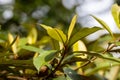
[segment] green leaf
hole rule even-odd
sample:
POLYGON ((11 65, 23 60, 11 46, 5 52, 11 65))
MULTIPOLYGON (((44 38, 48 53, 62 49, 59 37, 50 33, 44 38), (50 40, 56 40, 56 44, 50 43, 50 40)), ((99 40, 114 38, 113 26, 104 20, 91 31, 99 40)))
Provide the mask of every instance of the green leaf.
POLYGON ((67 80, 84 80, 82 76, 78 74, 77 73, 77 72, 69 68, 65 68, 67 67, 63 68, 64 72, 67 76, 67 80))
POLYGON ((102 28, 96 27, 92 27, 94 28, 85 28, 81 29, 72 36, 71 37, 71 38, 68 45, 71 46, 76 42, 81 39, 97 31, 101 29, 102 28))
POLYGON ((43 28, 47 30, 48 35, 54 39, 60 41, 64 43, 66 42, 66 35, 63 33, 64 32, 56 28, 52 28, 52 27, 41 24, 40 24, 43 28))
POLYGON ((9 65, 7 64, 12 65, 16 65, 18 66, 27 65, 25 64, 30 65, 32 66, 33 65, 32 60, 9 60, 3 59, 1 60, 0 58, 0 64, 3 65, 7 65, 5 64, 9 65))
POLYGON ((120 8, 117 4, 113 4, 111 9, 112 15, 116 24, 119 29, 120 29, 120 8))
POLYGON ((36 43, 37 39, 37 34, 38 36, 36 28, 34 27, 33 26, 29 32, 28 37, 27 35, 28 42, 29 44, 33 44, 36 43))
MULTIPOLYGON (((120 64, 120 59, 119 59, 112 57, 106 56, 105 54, 92 52, 81 51, 78 51, 74 53, 82 53, 94 56, 108 60, 115 61, 115 62, 119 62, 120 64)), ((77 55, 82 55, 80 54, 79 54, 77 55)))
POLYGON ((68 56, 64 58, 62 62, 65 63, 69 61, 69 62, 72 61, 77 62, 78 61, 82 61, 80 62, 85 61, 89 61, 87 59, 79 58, 81 57, 77 57, 75 56, 80 56, 80 54, 70 54, 72 55, 68 55, 68 56))
POLYGON ((120 46, 120 42, 115 42, 113 43, 117 46, 120 46))
POLYGON ((74 28, 77 18, 77 15, 75 15, 72 20, 68 30, 68 41, 70 37, 74 28))
POLYGON ((66 80, 65 76, 58 76, 57 78, 47 79, 50 80, 66 80))
POLYGON ((5 40, 5 41, 8 40, 8 32, 6 31, 0 31, 0 39, 5 40))
POLYGON ((29 51, 41 53, 45 50, 32 46, 21 46, 21 48, 29 51))
POLYGON ((102 20, 92 15, 92 17, 98 21, 109 33, 111 35, 114 40, 115 38, 111 30, 107 24, 102 20))
POLYGON ((48 51, 44 51, 38 56, 34 58, 33 59, 33 63, 35 67, 38 71, 39 73, 40 68, 44 65, 49 65, 49 61, 52 60, 56 52, 56 50, 52 50, 48 51))
POLYGON ((23 45, 27 44, 27 38, 20 38, 18 45, 19 46, 25 46, 23 45))
POLYGON ((112 61, 103 61, 105 62, 101 62, 97 63, 95 68, 86 70, 85 72, 85 76, 86 74, 88 76, 93 74, 97 72, 98 71, 103 69, 104 71, 105 68, 109 68, 115 66, 120 65, 120 63, 119 63, 112 61))

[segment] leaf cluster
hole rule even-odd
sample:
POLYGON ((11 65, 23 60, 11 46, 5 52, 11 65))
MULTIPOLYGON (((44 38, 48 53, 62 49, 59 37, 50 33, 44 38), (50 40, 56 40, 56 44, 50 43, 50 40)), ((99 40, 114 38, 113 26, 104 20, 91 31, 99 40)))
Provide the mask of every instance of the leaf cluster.
MULTIPOLYGON (((47 31, 45 32, 49 35, 44 36, 43 35, 41 39, 38 39, 38 35, 37 28, 34 26, 31 28, 27 37, 22 37, 19 35, 13 35, 13 34, 9 32, 5 35, 1 30, 0 35, 0 48, 1 46, 0 53, 0 77, 6 79, 30 79, 39 80, 43 79, 48 80, 96 80, 102 80, 109 77, 103 75, 107 73, 107 70, 114 66, 120 65, 120 61, 119 59, 112 56, 113 55, 110 54, 114 52, 119 54, 120 50, 115 48, 120 46, 119 38, 118 40, 119 35, 112 33, 112 31, 108 25, 102 20, 93 15, 92 16, 93 18, 101 24, 103 28, 98 27, 96 26, 91 27, 93 28, 80 28, 75 32, 74 33, 75 25, 75 24, 77 20, 77 15, 75 15, 72 19, 69 27, 66 33, 63 30, 49 26, 42 24, 38 25, 47 31), (91 35, 91 34, 104 29, 102 28, 107 30, 109 34, 102 36, 98 39, 92 42, 85 42, 85 37, 91 35), (108 45, 108 47, 104 49, 103 45, 108 45), (100 70, 103 73, 102 76, 99 73, 100 70)), ((120 13, 119 10, 119 6, 116 4, 114 4, 111 9, 113 17, 117 26, 118 26, 119 29, 119 17, 120 13)), ((109 78, 111 78, 116 79, 120 77, 113 76, 109 78)), ((119 70, 119 66, 117 69, 119 70)))

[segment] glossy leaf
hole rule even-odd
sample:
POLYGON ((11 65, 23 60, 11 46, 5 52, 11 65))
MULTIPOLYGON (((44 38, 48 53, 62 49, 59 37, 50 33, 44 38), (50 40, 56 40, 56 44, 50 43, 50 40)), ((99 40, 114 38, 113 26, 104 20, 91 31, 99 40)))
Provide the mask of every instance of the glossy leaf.
POLYGON ((48 35, 54 39, 60 41, 64 43, 66 42, 66 35, 63 33, 64 32, 56 28, 52 28, 52 27, 41 24, 40 24, 43 28, 47 30, 48 35))
POLYGON ((11 47, 14 54, 17 54, 18 50, 17 48, 19 40, 19 36, 18 36, 14 39, 13 35, 10 33, 8 35, 9 42, 11 47))
POLYGON ((49 65, 49 61, 52 60, 56 52, 55 50, 50 50, 52 51, 44 51, 38 56, 33 58, 33 63, 36 68, 38 71, 39 73, 40 68, 44 65, 49 65))
POLYGON ((112 15, 116 24, 119 29, 120 29, 120 8, 117 4, 113 4, 111 9, 112 15))
MULTIPOLYGON (((73 51, 87 51, 87 49, 83 41, 80 40, 76 42, 73 46, 73 51)), ((84 56, 78 56, 76 57, 86 58, 86 55, 82 55, 84 56)), ((78 53, 73 53, 76 54, 78 53)), ((85 53, 80 53, 83 54, 85 53)))
POLYGON ((97 31, 101 29, 102 28, 96 27, 92 27, 94 28, 85 28, 81 29, 72 36, 70 40, 68 45, 71 46, 76 42, 81 39, 97 31))
POLYGON ((69 27, 68 32, 68 40, 69 40, 73 30, 77 19, 77 15, 75 15, 72 20, 69 27))
POLYGON ((27 38, 28 40, 29 45, 30 44, 34 44, 36 42, 37 38, 37 31, 35 27, 32 27, 27 38))
POLYGON ((68 79, 71 80, 84 80, 81 75, 77 74, 78 73, 73 70, 69 68, 65 68, 67 67, 63 68, 64 72, 67 76, 68 79))
POLYGON ((115 38, 109 26, 102 20, 92 15, 92 17, 98 21, 109 33, 112 37, 114 40, 115 38))
MULTIPOLYGON (((87 49, 84 43, 80 40, 76 42, 73 46, 73 51, 87 51, 87 49)), ((80 55, 78 56, 75 57, 86 58, 87 56, 87 55, 83 53, 82 52, 80 57, 80 55)), ((78 68, 79 67, 81 66, 81 62, 76 62, 78 68)), ((73 53, 76 54, 78 53, 73 53)))

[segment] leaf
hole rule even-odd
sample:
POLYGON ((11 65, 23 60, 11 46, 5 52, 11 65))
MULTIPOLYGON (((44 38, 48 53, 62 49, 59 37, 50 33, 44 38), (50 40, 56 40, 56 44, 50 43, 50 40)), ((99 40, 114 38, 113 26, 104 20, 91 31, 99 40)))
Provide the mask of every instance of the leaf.
POLYGON ((19 36, 16 36, 15 40, 13 36, 11 33, 8 33, 8 37, 10 45, 12 49, 13 53, 17 55, 18 49, 17 48, 19 40, 19 36))
MULTIPOLYGON (((81 62, 85 62, 90 60, 86 59, 88 58, 84 59, 80 57, 79 58, 75 56, 79 55, 77 54, 74 54, 70 55, 64 58, 62 62, 61 66, 63 66, 67 64, 75 63, 76 62, 80 62, 78 64, 82 65, 81 64, 81 62)), ((80 72, 82 71, 80 70, 79 70, 80 72)), ((80 67, 80 66, 79 65, 79 67, 80 67)))
POLYGON ((62 42, 63 43, 67 42, 66 41, 66 35, 62 32, 64 31, 58 30, 60 29, 52 28, 52 27, 41 24, 40 24, 43 28, 47 30, 48 35, 54 39, 62 42))
POLYGON ((72 54, 67 56, 63 59, 62 63, 63 62, 65 62, 69 61, 76 56, 80 55, 78 54, 72 54))
POLYGON ((72 36, 68 44, 68 46, 72 46, 74 43, 83 38, 101 29, 102 28, 96 27, 92 27, 94 28, 85 28, 81 29, 72 36))
MULTIPOLYGON (((53 50, 59 50, 60 49, 60 45, 59 44, 60 42, 56 41, 55 39, 51 39, 51 46, 53 50)), ((62 43, 62 42, 61 42, 62 43)), ((63 45, 63 44, 62 45, 63 45)))
POLYGON ((21 48, 29 51, 41 53, 45 50, 32 46, 20 46, 21 48))
MULTIPOLYGON (((84 43, 82 43, 84 42, 80 40, 76 42, 73 46, 73 51, 87 51, 87 49, 84 43)), ((78 56, 76 57, 86 58, 86 55, 82 55, 84 56, 78 56)), ((78 53, 73 53, 76 54, 78 53)), ((80 53, 83 54, 85 53, 80 53)))
POLYGON ((57 78, 47 79, 50 80, 66 80, 65 76, 58 76, 57 78))
POLYGON ((119 29, 120 29, 120 8, 117 4, 113 4, 111 10, 112 15, 116 24, 119 29))
POLYGON ((27 38, 20 38, 18 45, 19 46, 25 46, 23 45, 27 44, 27 38))
POLYGON ((101 69, 105 70, 103 69, 108 68, 115 66, 120 65, 120 63, 115 62, 111 61, 105 61, 103 62, 99 62, 96 66, 95 68, 89 70, 89 69, 85 71, 85 75, 89 76, 90 75, 94 74, 95 73, 99 70, 103 70, 101 69))
POLYGON ((66 74, 68 79, 71 80, 84 80, 82 76, 78 74, 77 73, 77 72, 69 68, 65 68, 67 67, 63 68, 65 74, 66 74))
POLYGON ((35 27, 32 27, 27 38, 28 40, 29 45, 30 44, 34 44, 36 42, 37 38, 37 31, 35 27))
POLYGON ((114 42, 112 43, 116 45, 116 46, 120 46, 120 42, 114 42))
MULTIPOLYGON (((105 54, 92 52, 80 51, 78 51, 78 53, 83 53, 94 56, 105 59, 113 61, 118 62, 120 63, 120 59, 119 59, 112 57, 106 56, 105 54)), ((82 54, 80 54, 80 55, 81 55, 82 54)))
POLYGON ((33 63, 35 67, 38 71, 39 73, 40 68, 44 65, 49 65, 49 61, 52 60, 56 52, 56 50, 53 50, 49 51, 44 51, 38 56, 34 58, 33 59, 33 63))
POLYGON ((31 65, 32 67, 33 64, 31 59, 29 60, 9 60, 3 59, 1 60, 0 58, 0 64, 3 65, 9 65, 7 64, 12 65, 22 66, 28 64, 26 65, 31 65), (4 62, 4 63, 3 64, 3 62, 4 62))
POLYGON ((68 41, 70 37, 74 28, 77 18, 77 15, 75 15, 72 20, 68 30, 68 41))
POLYGON ((114 40, 115 38, 111 30, 107 24, 102 20, 92 15, 92 17, 98 21, 109 33, 114 40))
POLYGON ((5 40, 5 41, 8 40, 8 34, 10 34, 6 31, 0 31, 0 39, 5 40))
MULTIPOLYGON (((78 41, 74 44, 73 45, 73 51, 87 51, 87 49, 84 43, 80 40, 78 41)), ((82 52, 80 57, 80 55, 78 56, 75 57, 86 58, 87 56, 87 55, 83 53, 82 52)), ((81 66, 81 62, 76 62, 77 67, 80 67, 81 66)), ((73 53, 76 54, 78 53, 73 53)))
POLYGON ((39 45, 43 45, 50 42, 51 38, 48 36, 43 36, 38 42, 39 45))

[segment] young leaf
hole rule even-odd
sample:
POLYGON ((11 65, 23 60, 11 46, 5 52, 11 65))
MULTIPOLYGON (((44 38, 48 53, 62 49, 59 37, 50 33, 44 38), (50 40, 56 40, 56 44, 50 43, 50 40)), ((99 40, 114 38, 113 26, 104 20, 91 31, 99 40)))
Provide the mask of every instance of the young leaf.
POLYGON ((102 20, 92 15, 92 17, 98 21, 109 33, 111 35, 114 40, 115 38, 111 30, 107 24, 102 20))
POLYGON ((68 30, 68 41, 70 37, 74 28, 77 18, 77 15, 75 15, 72 20, 68 30))
MULTIPOLYGON (((87 49, 84 43, 80 40, 76 42, 73 46, 73 51, 87 51, 87 49)), ((82 52, 80 57, 80 55, 78 56, 75 57, 86 58, 87 56, 87 55, 83 53, 82 52)), ((81 62, 76 62, 78 68, 79 67, 81 66, 81 62)), ((78 53, 73 53, 76 54, 78 53)))
POLYGON ((70 41, 69 42, 68 46, 72 46, 74 43, 83 38, 101 29, 102 28, 96 27, 92 27, 94 28, 85 28, 81 29, 72 36, 71 37, 70 41))
POLYGON ((54 39, 62 42, 63 43, 67 42, 66 41, 66 35, 62 32, 64 31, 58 30, 60 29, 52 28, 52 27, 41 24, 40 24, 43 28, 47 30, 48 35, 54 39))
POLYGON ((9 42, 13 52, 17 57, 18 48, 17 50, 19 40, 19 36, 18 36, 14 39, 13 35, 10 33, 8 35, 9 42))
POLYGON ((45 51, 38 56, 33 58, 33 63, 36 68, 38 71, 39 73, 40 68, 45 65, 49 65, 49 61, 52 60, 56 52, 55 50, 50 50, 52 51, 45 51))
POLYGON ((27 37, 29 45, 30 44, 34 44, 36 42, 37 38, 37 31, 35 27, 31 28, 31 31, 29 33, 28 37, 27 37))
POLYGON ((112 15, 116 24, 119 29, 120 29, 120 8, 117 4, 113 4, 111 9, 112 15))

